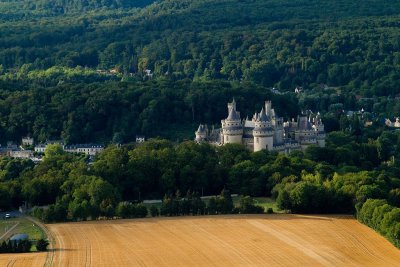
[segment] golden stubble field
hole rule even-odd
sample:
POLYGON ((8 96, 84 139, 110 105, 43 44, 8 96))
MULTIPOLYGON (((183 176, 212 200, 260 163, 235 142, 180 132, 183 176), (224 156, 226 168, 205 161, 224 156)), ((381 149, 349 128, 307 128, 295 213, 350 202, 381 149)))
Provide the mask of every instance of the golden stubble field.
MULTIPOLYGON (((400 266, 400 251, 377 233, 348 216, 320 216, 278 215, 245 215, 161 218, 54 224, 47 225, 56 240, 54 256, 50 265, 57 266, 400 266)), ((43 266, 45 260, 42 253, 28 265, 26 254, 12 258, 12 266, 43 266)), ((5 257, 11 255, 0 255, 0 266, 6 266, 9 262, 5 257)))

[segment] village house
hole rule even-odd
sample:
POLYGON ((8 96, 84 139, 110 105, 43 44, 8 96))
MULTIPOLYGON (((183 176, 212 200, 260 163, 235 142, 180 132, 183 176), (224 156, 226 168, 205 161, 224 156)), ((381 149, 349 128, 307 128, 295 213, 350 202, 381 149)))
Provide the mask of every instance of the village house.
POLYGON ((100 152, 104 150, 104 146, 97 144, 75 144, 77 145, 72 145, 64 146, 64 151, 72 153, 83 153, 87 155, 93 156, 100 152))
POLYGON ((30 137, 23 137, 22 140, 22 145, 25 146, 30 146, 34 145, 34 139, 30 137))
POLYGON ((93 156, 100 152, 104 150, 104 146, 103 146, 99 144, 81 144, 65 145, 63 141, 49 141, 43 144, 39 144, 35 146, 34 151, 38 153, 44 153, 49 144, 60 144, 64 151, 71 153, 84 153, 84 154, 93 156))

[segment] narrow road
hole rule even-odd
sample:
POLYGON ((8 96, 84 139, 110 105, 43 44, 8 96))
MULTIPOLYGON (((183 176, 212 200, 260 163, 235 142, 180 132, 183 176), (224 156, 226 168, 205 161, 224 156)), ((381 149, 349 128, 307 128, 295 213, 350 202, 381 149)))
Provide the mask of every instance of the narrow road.
POLYGON ((1 236, 0 235, 0 240, 4 239, 2 238, 4 237, 8 235, 6 234, 8 234, 18 226, 20 222, 16 222, 16 224, 14 225, 6 232, 1 236))

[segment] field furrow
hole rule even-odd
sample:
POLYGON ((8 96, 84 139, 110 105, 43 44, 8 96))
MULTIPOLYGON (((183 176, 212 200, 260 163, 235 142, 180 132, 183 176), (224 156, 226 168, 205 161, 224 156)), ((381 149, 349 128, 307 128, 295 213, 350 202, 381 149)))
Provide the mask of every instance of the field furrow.
MULTIPOLYGON (((375 266, 399 266, 400 258, 400 251, 378 234, 349 216, 308 216, 279 214, 281 215, 246 215, 222 216, 185 217, 106 221, 54 224, 47 225, 55 240, 53 265, 58 266, 209 266, 375 266)), ((44 266, 47 253, 26 253, 24 254, 0 254, 0 266, 44 266)))
POLYGON ((217 216, 145 219, 54 224, 48 225, 56 240, 55 266, 267 266, 380 266, 397 266, 400 261, 400 251, 378 234, 349 216, 312 216, 290 215, 237 215, 233 216, 217 216))

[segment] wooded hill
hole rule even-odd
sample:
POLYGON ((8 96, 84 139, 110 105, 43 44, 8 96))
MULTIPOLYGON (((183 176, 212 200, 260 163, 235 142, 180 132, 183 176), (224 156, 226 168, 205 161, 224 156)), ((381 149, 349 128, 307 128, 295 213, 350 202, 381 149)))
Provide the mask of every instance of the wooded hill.
POLYGON ((186 78, 203 80, 226 79, 234 81, 247 80, 266 86, 273 86, 283 89, 291 89, 295 86, 306 86, 318 83, 345 87, 367 96, 378 95, 396 95, 399 91, 400 40, 398 33, 400 3, 395 1, 301 0, 295 1, 279 0, 226 0, 222 1, 208 0, 186 0, 178 1, 166 0, 156 2, 142 9, 130 8, 134 5, 143 6, 151 1, 25 1, 0 2, 0 9, 0 63, 3 67, 2 72, 17 72, 22 79, 27 79, 29 71, 57 66, 75 67, 80 66, 96 69, 110 69, 115 68, 123 74, 132 73, 141 77, 146 69, 151 69, 155 77, 166 76, 176 79, 186 78), (53 8, 65 10, 62 12, 52 12, 53 8), (81 11, 62 14, 66 10, 81 11))
POLYGON ((33 13, 40 14, 55 15, 67 13, 74 13, 87 11, 95 9, 108 9, 131 8, 141 8, 146 6, 154 2, 154 0, 87 0, 83 1, 75 0, 37 0, 39 1, 31 0, 5 0, 0 1, 2 7, 4 11, 11 14, 15 13, 24 14, 33 13))

